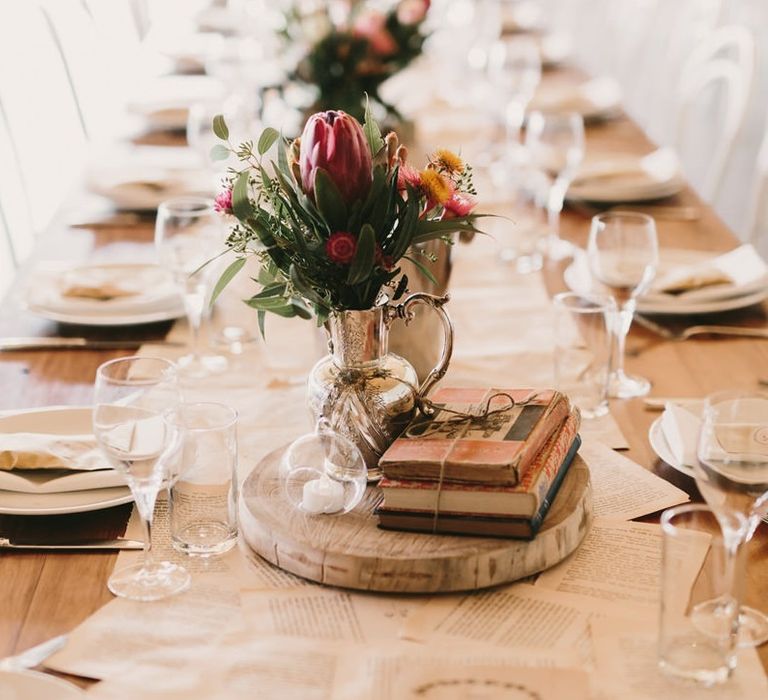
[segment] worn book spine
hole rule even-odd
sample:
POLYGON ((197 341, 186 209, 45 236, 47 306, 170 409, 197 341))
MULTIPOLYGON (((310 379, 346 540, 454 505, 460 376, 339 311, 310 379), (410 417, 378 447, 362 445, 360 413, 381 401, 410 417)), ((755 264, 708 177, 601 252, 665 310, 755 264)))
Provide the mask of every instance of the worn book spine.
POLYGON ((403 530, 427 533, 453 534, 528 539, 533 539, 540 529, 555 499, 567 472, 581 444, 581 440, 577 435, 538 510, 532 518, 496 517, 486 515, 464 514, 441 514, 435 522, 434 512, 389 510, 384 507, 377 508, 375 512, 379 518, 379 526, 384 529, 403 530))
POLYGON ((518 486, 507 486, 446 482, 439 489, 437 481, 382 479, 378 486, 383 490, 386 508, 424 510, 435 509, 440 491, 440 513, 472 513, 518 517, 530 517, 538 510, 567 454, 577 434, 580 424, 579 410, 574 409, 558 432, 551 436, 518 486))

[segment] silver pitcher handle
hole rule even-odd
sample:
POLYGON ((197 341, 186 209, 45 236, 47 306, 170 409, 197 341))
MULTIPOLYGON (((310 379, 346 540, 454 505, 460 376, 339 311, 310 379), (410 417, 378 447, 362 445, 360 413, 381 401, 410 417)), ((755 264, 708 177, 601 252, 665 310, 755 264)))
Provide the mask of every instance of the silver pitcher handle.
POLYGON ((418 397, 424 400, 436 383, 440 381, 446 373, 452 356, 454 331, 450 318, 443 307, 449 300, 449 295, 437 296, 422 292, 417 292, 409 295, 403 302, 394 307, 395 316, 404 320, 407 325, 414 318, 413 305, 421 303, 436 311, 441 318, 444 334, 444 342, 440 359, 437 364, 428 374, 418 389, 418 397))

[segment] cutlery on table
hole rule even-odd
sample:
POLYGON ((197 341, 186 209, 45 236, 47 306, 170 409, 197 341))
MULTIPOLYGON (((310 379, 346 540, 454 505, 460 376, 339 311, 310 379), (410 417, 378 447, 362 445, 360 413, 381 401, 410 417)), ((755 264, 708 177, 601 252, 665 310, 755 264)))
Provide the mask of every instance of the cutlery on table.
POLYGON ((112 549, 127 550, 139 550, 143 549, 143 542, 136 540, 125 539, 123 538, 85 541, 73 543, 51 544, 16 544, 11 542, 8 538, 0 537, 0 549, 46 550, 66 551, 83 550, 83 551, 96 550, 108 550, 112 549))
POLYGON ((636 323, 667 340, 682 341, 697 335, 710 335, 733 336, 760 338, 768 338, 768 328, 750 327, 726 325, 696 325, 685 328, 679 331, 675 331, 660 325, 644 316, 636 314, 634 318, 636 323))
POLYGON ((0 670, 5 671, 11 671, 29 669, 39 665, 46 659, 53 654, 63 648, 66 643, 68 635, 60 635, 28 649, 18 654, 0 659, 0 670))
POLYGON ((135 348, 143 344, 155 344, 181 347, 185 345, 183 342, 160 339, 138 339, 134 338, 102 340, 97 338, 93 340, 80 337, 7 337, 0 339, 0 351, 71 349, 94 350, 107 350, 112 349, 135 348))
POLYGON ((665 408, 667 403, 673 403, 681 406, 685 406, 688 404, 701 404, 704 399, 698 398, 661 397, 645 397, 643 401, 644 408, 649 411, 663 411, 665 408))

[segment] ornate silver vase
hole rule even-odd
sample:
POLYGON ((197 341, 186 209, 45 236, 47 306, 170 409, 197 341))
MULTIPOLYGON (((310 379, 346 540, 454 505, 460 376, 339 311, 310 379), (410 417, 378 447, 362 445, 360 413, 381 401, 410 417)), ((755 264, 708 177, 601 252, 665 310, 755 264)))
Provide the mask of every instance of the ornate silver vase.
POLYGON ((452 354, 453 332, 451 321, 443 307, 449 298, 422 293, 410 294, 401 304, 383 304, 367 310, 340 311, 331 315, 326 326, 329 338, 329 355, 318 362, 310 373, 308 381, 308 402, 315 421, 326 419, 335 430, 355 443, 361 451, 366 463, 370 481, 379 478, 378 459, 413 417, 419 399, 424 397, 445 374, 452 354), (414 316, 413 306, 423 304, 435 310, 442 322, 444 341, 439 361, 420 384, 413 366, 405 359, 388 351, 388 338, 391 325, 398 318, 407 324, 414 316))

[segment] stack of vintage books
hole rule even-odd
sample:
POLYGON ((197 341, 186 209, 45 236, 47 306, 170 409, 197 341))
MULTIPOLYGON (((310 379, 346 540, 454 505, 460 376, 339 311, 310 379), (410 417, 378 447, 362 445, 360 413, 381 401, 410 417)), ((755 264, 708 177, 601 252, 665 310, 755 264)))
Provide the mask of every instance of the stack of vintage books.
POLYGON ((578 433, 580 417, 577 409, 571 407, 566 396, 554 390, 445 388, 435 392, 432 398, 436 411, 432 416, 418 416, 385 453, 379 463, 385 477, 379 483, 384 497, 376 509, 380 527, 390 529, 531 539, 537 534, 581 442, 578 433))

